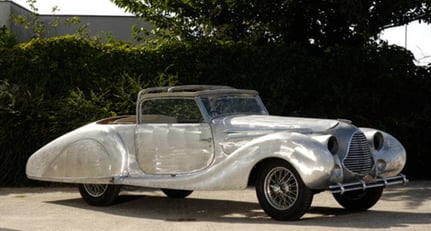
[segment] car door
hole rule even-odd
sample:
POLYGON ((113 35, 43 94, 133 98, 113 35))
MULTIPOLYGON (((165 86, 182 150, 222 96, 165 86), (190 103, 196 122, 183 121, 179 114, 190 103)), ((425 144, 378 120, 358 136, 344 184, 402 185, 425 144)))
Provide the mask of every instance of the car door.
POLYGON ((140 120, 136 130, 135 139, 137 161, 142 171, 148 174, 181 174, 199 171, 210 165, 214 157, 213 148, 213 141, 210 126, 204 120, 197 104, 194 98, 166 98, 148 99, 143 101, 140 106, 140 120))

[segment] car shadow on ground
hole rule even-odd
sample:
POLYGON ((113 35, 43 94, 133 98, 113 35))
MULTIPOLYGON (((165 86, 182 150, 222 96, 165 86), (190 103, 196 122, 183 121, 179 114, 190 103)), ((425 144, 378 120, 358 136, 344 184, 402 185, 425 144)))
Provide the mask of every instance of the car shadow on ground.
POLYGON ((191 198, 183 199, 172 199, 160 196, 134 195, 123 195, 115 205, 107 207, 93 207, 88 205, 81 199, 72 199, 46 202, 55 204, 74 207, 115 215, 140 218, 160 220, 171 222, 206 222, 241 223, 262 223, 297 226, 320 227, 362 228, 385 229, 395 227, 407 227, 413 224, 431 224, 431 213, 420 213, 410 212, 371 210, 364 212, 358 212, 354 213, 345 210, 340 207, 328 207, 312 206, 301 220, 292 222, 282 222, 270 219, 263 211, 258 203, 252 202, 210 199, 191 198))
POLYGON ((398 228, 402 227, 406 228, 412 225, 425 225, 431 223, 431 213, 422 213, 391 211, 373 210, 373 208, 365 212, 350 212, 340 208, 316 207, 310 207, 309 213, 320 215, 316 217, 303 219, 300 223, 296 223, 296 225, 323 227, 346 228, 382 229, 386 229, 398 227, 398 228))
POLYGON ((176 199, 168 198, 164 196, 132 195, 122 195, 114 205, 106 207, 96 207, 87 205, 81 198, 55 201, 47 201, 47 203, 57 204, 102 212, 117 215, 140 218, 153 219, 169 221, 223 221, 230 222, 234 221, 243 222, 248 220, 263 219, 270 220, 260 207, 258 203, 237 201, 210 199, 200 199, 196 198, 176 199))
POLYGON ((406 205, 409 209, 415 209, 421 206, 425 203, 430 203, 431 199, 431 181, 411 181, 406 184, 407 188, 403 185, 398 186, 394 187, 390 187, 386 188, 381 199, 381 200, 394 202, 399 201, 403 201, 407 202, 406 205))

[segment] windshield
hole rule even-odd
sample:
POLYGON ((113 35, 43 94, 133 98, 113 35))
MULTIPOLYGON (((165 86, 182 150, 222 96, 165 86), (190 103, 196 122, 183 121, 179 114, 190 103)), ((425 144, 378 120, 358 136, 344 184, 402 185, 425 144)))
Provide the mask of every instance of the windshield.
POLYGON ((245 114, 264 115, 268 114, 266 109, 261 101, 259 97, 254 96, 234 95, 212 96, 201 97, 201 99, 209 116, 214 117, 224 115, 222 116, 237 114, 245 114))

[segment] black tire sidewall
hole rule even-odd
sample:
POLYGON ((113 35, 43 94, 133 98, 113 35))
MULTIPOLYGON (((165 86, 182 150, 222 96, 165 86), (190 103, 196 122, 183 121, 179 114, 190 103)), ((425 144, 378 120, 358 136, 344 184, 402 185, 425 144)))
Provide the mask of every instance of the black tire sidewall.
POLYGON ((162 191, 167 197, 171 198, 180 199, 185 198, 190 195, 193 191, 191 190, 184 190, 166 189, 161 189, 162 191))
POLYGON ((382 194, 384 188, 382 187, 378 187, 380 188, 373 188, 367 189, 364 191, 357 191, 347 192, 343 194, 335 194, 333 195, 336 201, 342 206, 346 209, 352 211, 365 211, 372 207, 373 206, 378 202, 382 194))

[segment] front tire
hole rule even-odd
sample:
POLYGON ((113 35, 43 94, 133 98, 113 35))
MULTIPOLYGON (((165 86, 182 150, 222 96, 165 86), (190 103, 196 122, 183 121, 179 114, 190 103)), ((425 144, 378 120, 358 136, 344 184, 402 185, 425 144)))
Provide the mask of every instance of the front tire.
POLYGON ((380 188, 370 188, 363 191, 354 191, 346 192, 342 194, 333 194, 334 197, 338 203, 346 209, 352 211, 366 211, 377 203, 381 196, 383 191, 383 187, 378 187, 380 188))
POLYGON ((184 190, 166 189, 161 189, 164 194, 168 197, 171 198, 180 199, 185 198, 190 195, 193 191, 189 190, 184 190))
POLYGON ((287 162, 277 161, 271 161, 263 164, 257 176, 256 187, 256 192, 258 200, 261 206, 266 213, 267 214, 274 219, 279 220, 297 220, 307 212, 311 204, 313 197, 312 191, 306 187, 296 170, 287 162))
POLYGON ((80 184, 78 187, 82 198, 90 205, 99 206, 106 206, 110 205, 114 203, 118 197, 121 187, 120 185, 104 184, 80 184))

